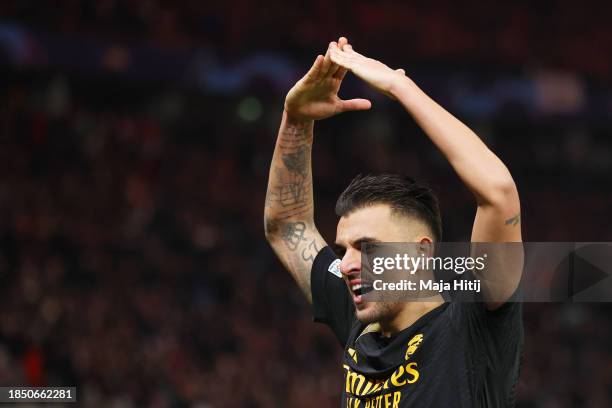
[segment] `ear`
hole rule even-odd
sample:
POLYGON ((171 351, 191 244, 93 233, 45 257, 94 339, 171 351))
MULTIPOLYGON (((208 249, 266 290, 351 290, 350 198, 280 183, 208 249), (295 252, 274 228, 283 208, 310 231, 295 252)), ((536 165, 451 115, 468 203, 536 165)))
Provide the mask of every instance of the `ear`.
POLYGON ((424 236, 419 239, 419 243, 418 247, 419 253, 429 257, 433 255, 434 247, 433 242, 431 238, 427 236, 424 236))

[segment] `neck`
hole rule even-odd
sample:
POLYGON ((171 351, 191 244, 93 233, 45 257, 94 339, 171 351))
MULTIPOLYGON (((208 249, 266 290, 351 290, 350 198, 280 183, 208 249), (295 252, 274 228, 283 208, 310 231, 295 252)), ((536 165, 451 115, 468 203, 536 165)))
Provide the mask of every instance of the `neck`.
POLYGON ((417 321, 422 316, 444 303, 444 301, 441 295, 436 295, 431 297, 431 300, 415 302, 406 302, 400 312, 393 318, 391 320, 379 322, 382 335, 388 337, 407 328, 417 321))

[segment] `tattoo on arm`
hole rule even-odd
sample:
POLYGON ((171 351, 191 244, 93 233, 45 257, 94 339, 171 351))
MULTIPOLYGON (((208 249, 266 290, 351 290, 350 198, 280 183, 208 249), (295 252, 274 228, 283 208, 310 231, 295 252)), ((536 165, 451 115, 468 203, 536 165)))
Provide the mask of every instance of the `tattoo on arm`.
POLYGON ((268 238, 274 235, 275 252, 292 275, 310 302, 311 301, 310 272, 314 259, 319 251, 324 246, 324 242, 313 224, 313 207, 311 166, 312 130, 312 122, 301 124, 285 123, 279 134, 272 164, 265 204, 265 227, 268 238))
POLYGON ((306 177, 292 175, 281 169, 276 169, 276 173, 277 179, 281 181, 270 188, 267 193, 266 200, 266 205, 270 207, 276 204, 280 205, 280 207, 285 208, 307 203, 311 192, 309 184, 306 177))
POLYGON ((505 225, 509 225, 514 226, 518 225, 520 222, 520 213, 517 213, 516 215, 506 220, 505 221, 505 225))
POLYGON ((270 182, 266 197, 266 208, 274 210, 276 219, 283 220, 298 216, 311 214, 313 210, 312 199, 312 184, 310 168, 310 156, 312 140, 312 124, 305 125, 289 125, 280 132, 277 150, 280 160, 273 161, 273 177, 270 182))
POLYGON ((303 145, 300 145, 295 152, 283 154, 281 157, 284 164, 287 169, 291 172, 299 175, 305 178, 308 172, 307 165, 307 159, 309 152, 307 147, 303 145))
POLYGON ((304 261, 310 262, 314 262, 315 257, 322 248, 317 247, 316 239, 314 239, 310 241, 310 242, 307 246, 303 248, 301 252, 301 256, 304 261))
POLYGON ((307 261, 313 261, 320 248, 317 246, 316 239, 309 239, 306 235, 306 224, 303 222, 292 222, 286 224, 283 233, 283 241, 288 249, 293 252, 295 252, 301 249, 300 254, 302 260, 307 261), (306 244, 302 243, 309 242, 306 244))
POLYGON ((319 249, 316 236, 314 238, 310 235, 309 226, 304 222, 299 221, 295 222, 287 222, 282 225, 282 240, 285 246, 289 251, 285 259, 286 265, 301 289, 309 301, 312 301, 310 278, 310 269, 319 249))
POLYGON ((285 224, 283 232, 282 239, 285 244, 290 251, 295 252, 302 241, 305 241, 306 224, 303 222, 290 222, 285 224))

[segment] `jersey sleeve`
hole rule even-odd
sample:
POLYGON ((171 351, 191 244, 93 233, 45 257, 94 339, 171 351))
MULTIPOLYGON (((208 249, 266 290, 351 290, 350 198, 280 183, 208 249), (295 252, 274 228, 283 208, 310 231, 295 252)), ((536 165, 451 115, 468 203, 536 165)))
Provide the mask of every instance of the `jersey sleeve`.
POLYGON ((519 289, 503 305, 494 310, 488 310, 483 302, 451 302, 451 307, 452 323, 456 330, 467 334, 472 343, 481 344, 485 339, 490 341, 496 346, 493 350, 489 350, 503 353, 510 343, 522 339, 523 335, 522 312, 522 304, 519 289))
POLYGON ((483 302, 453 302, 451 312, 453 316, 453 326, 466 343, 467 356, 471 361, 473 367, 480 367, 479 377, 483 378, 485 390, 473 390, 474 395, 479 395, 487 401, 481 401, 482 406, 514 406, 513 402, 516 397, 516 386, 520 369, 524 339, 524 331, 522 321, 522 303, 513 296, 510 300, 497 309, 492 311, 487 310, 483 302))
POLYGON ((311 274, 311 282, 313 314, 314 321, 326 324, 330 327, 343 347, 346 345, 351 327, 355 318, 354 305, 339 269, 340 261, 329 247, 324 247, 317 255, 313 263, 311 274))

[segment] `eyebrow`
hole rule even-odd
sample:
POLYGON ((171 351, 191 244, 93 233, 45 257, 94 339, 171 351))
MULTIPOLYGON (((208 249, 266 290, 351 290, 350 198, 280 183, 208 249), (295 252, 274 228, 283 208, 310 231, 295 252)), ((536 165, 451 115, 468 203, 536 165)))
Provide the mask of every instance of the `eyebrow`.
MULTIPOLYGON (((355 240, 351 243, 351 246, 357 247, 361 249, 361 245, 364 244, 376 242, 382 242, 382 241, 376 238, 364 236, 359 238, 355 240)), ((346 248, 341 244, 335 241, 334 245, 334 249, 337 250, 343 250, 346 248)))

